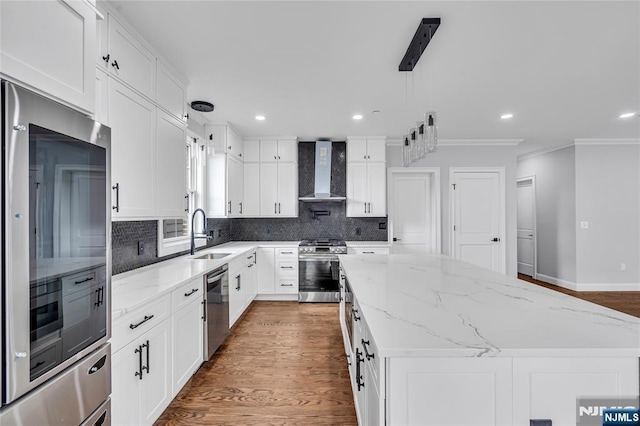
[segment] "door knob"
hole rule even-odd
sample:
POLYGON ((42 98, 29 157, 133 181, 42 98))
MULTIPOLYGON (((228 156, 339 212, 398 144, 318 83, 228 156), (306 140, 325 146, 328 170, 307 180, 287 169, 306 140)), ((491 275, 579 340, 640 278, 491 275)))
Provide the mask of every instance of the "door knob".
POLYGON ((493 242, 499 242, 500 240, 500 238, 496 237, 491 240, 493 242))

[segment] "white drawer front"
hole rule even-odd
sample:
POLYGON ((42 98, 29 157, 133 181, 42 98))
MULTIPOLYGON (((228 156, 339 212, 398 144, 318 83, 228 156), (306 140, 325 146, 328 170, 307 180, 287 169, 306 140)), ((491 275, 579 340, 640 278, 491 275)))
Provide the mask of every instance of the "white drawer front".
POLYGON ((280 258, 293 258, 297 259, 298 255, 298 247, 290 247, 288 248, 277 248, 276 251, 276 256, 280 258))
POLYGON ((176 312, 189 303, 197 299, 202 300, 203 296, 203 281, 201 277, 190 281, 184 284, 172 292, 172 312, 176 312))
POLYGON ((280 258, 277 262, 277 272, 278 276, 283 277, 288 277, 293 276, 297 277, 298 273, 298 260, 291 261, 293 260, 280 260, 280 258))
POLYGON ((276 293, 294 294, 298 294, 298 284, 297 279, 292 279, 280 278, 276 284, 276 293))
POLYGON ((171 296, 167 294, 153 301, 148 304, 125 314, 121 317, 114 320, 111 340, 113 354, 121 348, 132 341, 137 338, 145 332, 161 322, 170 315, 171 305, 171 296))
POLYGON ((352 247, 348 248, 348 254, 364 255, 365 254, 389 254, 389 248, 387 247, 365 247, 351 248, 352 247))

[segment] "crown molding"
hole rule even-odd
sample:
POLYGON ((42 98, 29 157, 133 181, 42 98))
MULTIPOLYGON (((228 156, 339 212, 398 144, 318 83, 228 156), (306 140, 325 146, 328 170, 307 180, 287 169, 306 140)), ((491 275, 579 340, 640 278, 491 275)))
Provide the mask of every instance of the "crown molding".
POLYGON ((517 161, 519 161, 535 157, 546 154, 563 149, 574 146, 574 142, 571 143, 550 147, 545 148, 528 153, 517 156, 517 161))
MULTIPOLYGON (((523 139, 438 139, 438 147, 455 146, 466 146, 470 147, 487 146, 517 146, 525 140, 523 139)), ((396 139, 388 138, 386 142, 387 146, 402 146, 402 139, 396 139)))
POLYGON ((584 138, 580 139, 574 139, 574 143, 576 146, 581 145, 640 145, 640 138, 584 138))

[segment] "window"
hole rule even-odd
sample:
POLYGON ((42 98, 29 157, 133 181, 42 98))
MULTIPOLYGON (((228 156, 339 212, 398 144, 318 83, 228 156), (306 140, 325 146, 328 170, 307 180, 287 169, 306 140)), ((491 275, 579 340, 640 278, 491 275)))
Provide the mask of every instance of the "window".
MULTIPOLYGON (((205 149, 205 142, 197 137, 189 136, 186 141, 185 147, 186 151, 185 159, 186 187, 185 204, 189 207, 183 218, 163 219, 158 221, 158 256, 164 256, 190 249, 191 215, 197 208, 204 208, 205 149)), ((197 233, 203 229, 202 216, 198 215, 194 225, 197 233)), ((205 240, 200 239, 195 241, 197 247, 205 245, 205 240)))

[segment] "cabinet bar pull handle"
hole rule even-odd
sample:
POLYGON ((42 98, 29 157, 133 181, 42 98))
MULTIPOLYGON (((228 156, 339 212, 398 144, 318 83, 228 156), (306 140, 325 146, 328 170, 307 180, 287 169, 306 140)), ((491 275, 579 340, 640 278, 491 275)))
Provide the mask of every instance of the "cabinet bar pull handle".
POLYGON ((231 214, 231 200, 229 200, 228 203, 228 214, 231 214))
POLYGON ((203 305, 203 314, 202 318, 205 323, 207 320, 207 307, 206 300, 204 300, 200 303, 203 305))
POLYGON ((281 205, 282 204, 278 203, 278 214, 281 214, 281 205))
POLYGON ((279 268, 284 269, 295 269, 291 266, 282 266, 279 268))
POLYGON ((149 340, 147 340, 146 343, 141 345, 142 348, 146 348, 146 366, 143 366, 142 369, 146 370, 146 372, 148 375, 150 371, 149 362, 149 349, 150 347, 149 340))
POLYGON ((242 214, 243 207, 243 203, 241 201, 239 204, 239 214, 242 214))
POLYGON ((274 203, 274 214, 277 214, 277 203, 274 203))
POLYGON ((145 315, 143 320, 136 324, 130 324, 130 329, 134 329, 138 327, 144 323, 154 318, 154 315, 150 315, 150 316, 145 315))
POLYGON ((375 254, 375 252, 371 251, 364 251, 361 253, 366 254, 375 254))
POLYGON ((293 252, 289 251, 282 251, 281 254, 293 254, 293 252))
POLYGON ((293 287, 293 284, 291 283, 288 284, 282 283, 281 286, 292 287, 293 287))
POLYGON ((111 208, 117 212, 119 212, 119 183, 116 183, 114 187, 113 185, 111 189, 116 191, 116 205, 111 208))
POLYGON ((185 212, 189 212, 189 195, 188 193, 185 197, 186 203, 186 205, 185 212))
POLYGON ((362 381, 361 383, 362 377, 360 367, 360 363, 365 361, 363 356, 362 358, 362 354, 359 349, 360 348, 356 348, 356 372, 357 390, 360 391, 364 386, 364 382, 362 381))
POLYGON ((365 355, 366 359, 369 360, 375 358, 375 354, 369 354, 368 350, 367 349, 367 345, 370 345, 370 341, 362 339, 361 341, 365 355))
POLYGON ((82 280, 76 281, 75 280, 75 285, 82 284, 82 283, 94 280, 94 277, 89 277, 82 280))
POLYGON ((96 293, 96 301, 93 305, 96 307, 100 306, 101 303, 100 298, 100 294, 101 288, 99 288, 95 290, 94 293, 96 293))
POLYGON ((141 345, 136 349, 135 349, 134 353, 138 353, 139 355, 139 371, 137 372, 135 372, 135 376, 142 380, 143 373, 142 358, 142 347, 141 345))
POLYGON ((353 309, 352 312, 352 316, 353 314, 354 321, 357 321, 361 319, 358 315, 357 316, 358 311, 357 309, 353 309))
POLYGON ((187 297, 188 297, 197 292, 198 290, 199 289, 195 288, 193 289, 189 292, 188 293, 184 293, 184 296, 187 297))

